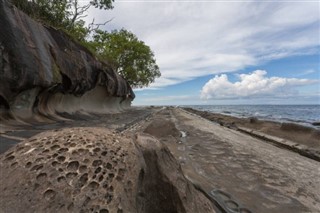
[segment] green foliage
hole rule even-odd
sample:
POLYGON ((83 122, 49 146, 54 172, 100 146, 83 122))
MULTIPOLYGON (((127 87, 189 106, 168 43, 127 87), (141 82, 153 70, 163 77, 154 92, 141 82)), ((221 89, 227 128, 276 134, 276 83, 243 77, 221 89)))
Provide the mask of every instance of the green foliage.
POLYGON ((97 30, 93 37, 93 46, 97 55, 103 59, 108 59, 116 70, 121 75, 128 80, 129 84, 133 87, 142 87, 147 86, 151 83, 154 82, 155 78, 160 77, 161 75, 159 68, 154 57, 154 55, 149 46, 147 46, 144 42, 139 40, 133 33, 124 29, 119 30, 121 31, 115 30, 110 33, 102 30, 97 30))
POLYGON ((53 27, 63 30, 93 53, 103 60, 109 60, 116 71, 126 79, 132 87, 143 87, 148 85, 161 75, 152 51, 145 43, 141 41, 132 33, 124 29, 119 31, 115 30, 110 33, 96 29, 102 24, 92 24, 87 27, 82 19, 89 8, 92 6, 96 8, 108 10, 113 8, 112 4, 115 0, 98 0, 84 1, 80 4, 81 0, 11 0, 14 5, 35 19, 53 27), (87 40, 92 31, 94 31, 93 41, 87 40), (86 2, 88 4, 82 4, 86 2))
POLYGON ((96 7, 96 8, 108 10, 113 8, 112 4, 115 0, 92 0, 87 4, 79 4, 80 0, 11 0, 13 4, 26 13, 30 16, 34 18, 38 19, 52 26, 59 28, 72 29, 74 25, 77 25, 77 21, 81 18, 85 17, 84 13, 92 6, 96 7))
POLYGON ((97 8, 102 9, 113 9, 112 1, 113 2, 115 1, 113 0, 91 0, 91 2, 90 3, 97 8))
POLYGON ((68 8, 68 1, 66 0, 35 0, 31 1, 25 0, 12 0, 12 3, 30 16, 43 22, 49 25, 56 27, 66 27, 68 24, 69 20, 68 15, 69 17, 68 8))
POLYGON ((75 22, 71 28, 70 26, 67 30, 67 34, 68 32, 72 37, 78 41, 82 42, 86 42, 86 38, 87 38, 89 33, 89 29, 86 27, 85 26, 85 22, 82 20, 78 20, 80 21, 75 22))

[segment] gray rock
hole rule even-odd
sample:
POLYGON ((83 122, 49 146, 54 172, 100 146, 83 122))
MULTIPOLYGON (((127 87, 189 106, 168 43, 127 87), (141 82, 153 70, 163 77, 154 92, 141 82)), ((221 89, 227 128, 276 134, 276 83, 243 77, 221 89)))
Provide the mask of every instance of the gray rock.
POLYGON ((55 94, 67 95, 81 98, 83 95, 96 88, 103 88, 105 97, 116 97, 119 105, 123 104, 128 105, 133 100, 135 96, 127 81, 117 74, 108 64, 108 62, 102 62, 96 59, 93 54, 62 31, 41 24, 32 19, 5 0, 0 0, 0 96, 1 118, 5 117, 6 113, 12 114, 17 117, 24 119, 31 117, 33 112, 39 112, 45 115, 48 114, 48 107, 54 111, 55 102, 50 106, 48 106, 55 94))
POLYGON ((140 133, 134 138, 117 134, 105 128, 73 128, 56 131, 44 132, 19 144, 0 156, 0 212, 26 212, 139 212, 143 213, 182 212, 215 212, 211 202, 184 177, 180 165, 164 145, 152 137, 140 133))

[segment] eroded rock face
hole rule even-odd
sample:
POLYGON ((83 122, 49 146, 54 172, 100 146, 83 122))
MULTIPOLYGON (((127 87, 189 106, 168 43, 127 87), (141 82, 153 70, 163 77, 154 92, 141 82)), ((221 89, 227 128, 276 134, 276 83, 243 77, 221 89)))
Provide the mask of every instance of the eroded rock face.
POLYGON ((104 128, 74 128, 42 133, 16 146, 0 156, 0 192, 0 212, 18 212, 22 209, 26 212, 150 212, 158 213, 167 212, 214 212, 211 202, 191 185, 183 175, 179 165, 167 149, 158 141, 150 136, 142 134, 137 135, 135 139, 125 136, 116 134, 104 128))
MULTIPOLYGON (((85 94, 93 89, 104 90, 104 97, 107 99, 114 96, 114 103, 119 106, 128 106, 135 96, 128 83, 106 64, 99 61, 86 49, 61 31, 43 25, 35 21, 12 5, 6 0, 0 0, 0 98, 0 107, 2 118, 7 114, 10 114, 24 120, 32 117, 32 113, 41 113, 45 115, 48 113, 48 108, 55 110, 56 103, 71 104, 77 99, 76 103, 88 101, 82 98, 85 94)), ((76 106, 78 111, 84 108, 84 110, 94 111, 80 106, 76 106)))

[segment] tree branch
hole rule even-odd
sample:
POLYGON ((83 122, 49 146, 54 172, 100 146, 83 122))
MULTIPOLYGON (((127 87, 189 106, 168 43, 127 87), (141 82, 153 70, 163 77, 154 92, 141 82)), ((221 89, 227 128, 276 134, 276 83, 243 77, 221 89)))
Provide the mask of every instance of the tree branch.
POLYGON ((100 26, 103 26, 110 22, 114 19, 114 17, 110 19, 103 23, 96 24, 94 23, 95 19, 93 17, 92 24, 91 22, 88 26, 89 33, 90 32, 94 31, 100 28, 100 26))

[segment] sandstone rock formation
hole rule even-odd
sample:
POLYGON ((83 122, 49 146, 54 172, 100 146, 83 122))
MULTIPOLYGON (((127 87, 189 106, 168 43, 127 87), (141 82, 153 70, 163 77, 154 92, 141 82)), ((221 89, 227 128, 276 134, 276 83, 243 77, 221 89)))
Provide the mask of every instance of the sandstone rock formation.
POLYGON ((166 147, 156 139, 145 134, 139 134, 134 138, 123 135, 116 134, 104 128, 73 128, 44 132, 19 144, 0 156, 0 212, 27 212, 139 212, 143 213, 184 212, 214 212, 212 204, 202 193, 196 190, 193 186, 184 176, 179 165, 166 147))
POLYGON ((107 63, 98 61, 88 50, 76 42, 62 31, 41 24, 32 19, 12 5, 6 0, 0 0, 0 104, 0 118, 3 119, 13 118, 27 121, 31 119, 36 119, 35 114, 44 116, 52 119, 56 119, 55 112, 60 112, 64 111, 71 112, 79 111, 96 112, 106 112, 112 110, 119 110, 130 105, 135 96, 131 88, 126 81, 115 72, 107 63))

